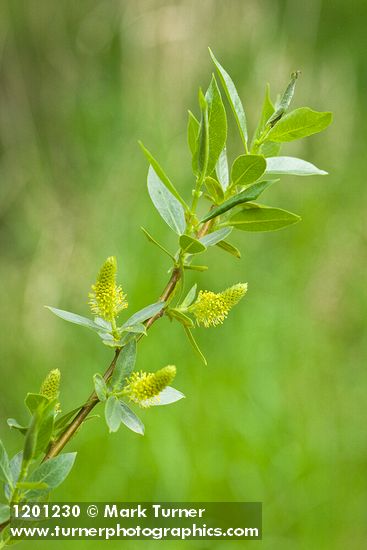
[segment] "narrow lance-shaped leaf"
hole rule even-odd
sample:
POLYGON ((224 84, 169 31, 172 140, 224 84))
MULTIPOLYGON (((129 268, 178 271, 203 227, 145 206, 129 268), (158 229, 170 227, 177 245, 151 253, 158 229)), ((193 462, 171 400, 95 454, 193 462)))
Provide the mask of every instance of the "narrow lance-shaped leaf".
POLYGON ((110 432, 116 432, 119 428, 121 423, 121 419, 120 406, 119 401, 116 396, 110 395, 106 402, 105 409, 105 419, 110 432))
POLYGON ((171 228, 175 232, 179 235, 184 233, 186 225, 184 209, 181 204, 162 182, 152 166, 149 167, 147 182, 149 194, 154 205, 161 216, 164 220, 171 228))
POLYGON ((210 197, 214 203, 218 204, 224 200, 224 193, 223 189, 221 185, 215 178, 209 176, 205 178, 204 183, 210 197))
POLYGON ((227 156, 226 147, 224 147, 219 157, 218 161, 216 165, 216 174, 224 192, 228 187, 229 183, 229 176, 228 161, 227 156))
POLYGON ((232 226, 237 230, 258 232, 265 231, 275 231, 298 222, 302 219, 297 215, 282 209, 269 207, 253 203, 250 203, 243 206, 241 211, 232 216, 226 223, 227 224, 232 226))
POLYGON ((266 159, 261 155, 241 155, 234 160, 231 172, 231 177, 232 185, 239 185, 241 186, 248 185, 258 180, 264 174, 266 167, 266 159))
POLYGON ((230 76, 215 57, 210 48, 209 49, 210 55, 217 69, 221 81, 235 118, 237 123, 241 138, 247 152, 247 142, 248 138, 247 129, 247 125, 245 113, 243 106, 235 86, 230 76))
POLYGON ((216 217, 222 214, 238 205, 255 200, 271 185, 278 180, 269 180, 267 181, 263 181, 257 182, 249 186, 241 192, 235 195, 226 201, 216 208, 210 211, 200 222, 204 222, 216 217))
POLYGON ((0 478, 3 482, 7 483, 11 486, 13 485, 13 481, 10 468, 9 459, 7 453, 3 444, 1 440, 0 441, 0 478))
POLYGON ((213 74, 210 85, 205 96, 208 108, 208 130, 209 148, 207 170, 208 175, 212 173, 225 146, 227 135, 227 121, 226 114, 221 95, 214 76, 213 74))
POLYGON ((23 453, 23 463, 25 466, 29 464, 33 458, 35 454, 37 442, 38 433, 40 422, 40 413, 37 409, 33 414, 29 427, 26 434, 25 439, 23 453))
POLYGON ((49 400, 47 404, 41 404, 39 408, 39 412, 40 416, 37 436, 37 440, 34 454, 34 458, 38 457, 40 453, 44 453, 47 449, 51 439, 53 432, 54 425, 55 419, 55 408, 57 404, 57 399, 52 399, 54 400, 49 400))
POLYGON ((252 149, 256 141, 260 136, 265 129, 266 123, 274 112, 274 106, 271 100, 270 95, 270 87, 268 83, 266 86, 264 99, 261 113, 259 122, 254 135, 252 145, 252 149))
POLYGON ((137 323, 133 325, 128 327, 126 327, 121 329, 122 331, 123 332, 135 334, 142 334, 146 335, 147 331, 146 330, 146 326, 142 323, 137 323))
POLYGON ((82 405, 72 410, 57 418, 55 422, 54 435, 56 437, 61 433, 80 410, 82 407, 82 405))
POLYGON ((207 173, 207 170, 209 158, 209 128, 208 109, 208 105, 204 95, 201 89, 199 89, 199 102, 201 114, 200 128, 199 132, 198 141, 198 147, 197 158, 198 170, 201 178, 204 178, 207 173))
POLYGON ((180 305, 181 308, 186 308, 190 306, 194 300, 196 296, 197 286, 196 282, 191 288, 184 299, 180 305))
POLYGON ((292 100, 295 90, 296 82, 299 75, 301 71, 296 71, 291 74, 291 79, 283 95, 280 100, 279 104, 276 110, 270 117, 267 122, 270 127, 275 125, 280 119, 288 109, 292 100))
POLYGON ((171 404, 185 398, 185 395, 181 392, 172 387, 168 386, 157 396, 158 398, 154 403, 153 401, 152 406, 159 406, 171 404))
POLYGON ((165 305, 165 302, 157 302, 147 306, 133 314, 121 327, 123 329, 130 327, 136 324, 142 323, 155 315, 161 311, 165 305))
POLYGON ((15 429, 19 431, 24 435, 27 431, 28 427, 26 426, 22 426, 16 419, 12 418, 8 418, 7 421, 8 426, 12 429, 15 429))
POLYGON ((188 143, 192 156, 195 152, 197 147, 197 140, 199 132, 200 124, 196 117, 195 116, 191 111, 188 111, 188 116, 187 137, 188 143))
POLYGON ((174 256, 162 245, 143 227, 141 225, 141 229, 148 240, 154 244, 161 250, 166 254, 172 259, 175 260, 174 256))
POLYGON ((188 264, 184 264, 184 269, 189 270, 201 272, 203 272, 208 270, 208 266, 202 265, 196 265, 188 264))
POLYGON ((198 254, 204 252, 206 249, 206 247, 201 241, 194 238, 188 235, 182 235, 179 240, 181 249, 186 253, 194 254, 198 254))
POLYGON ((317 112, 307 107, 303 107, 295 110, 285 115, 270 131, 267 135, 266 140, 276 142, 287 142, 306 137, 324 130, 332 121, 332 112, 317 112))
POLYGON ((302 176, 323 175, 327 175, 327 172, 318 168, 311 163, 294 157, 278 156, 280 157, 270 157, 265 160, 267 165, 265 174, 270 175, 293 175, 302 176))
POLYGON ((191 318, 189 317, 179 309, 172 308, 168 312, 169 317, 176 319, 178 321, 183 325, 187 327, 192 328, 194 327, 194 324, 191 318))
POLYGON ((207 365, 207 361, 205 357, 201 351, 189 327, 183 325, 185 331, 189 341, 195 351, 205 365, 207 365))
POLYGON ((67 311, 59 309, 49 306, 44 306, 48 309, 53 313, 59 317, 69 322, 95 330, 101 330, 101 327, 92 320, 77 314, 67 311))
POLYGON ((131 430, 141 435, 144 435, 144 425, 140 419, 137 416, 128 406, 125 402, 121 401, 119 402, 120 410, 120 418, 122 423, 131 430))
POLYGON ((105 401, 107 397, 107 386, 105 381, 102 375, 98 373, 96 373, 93 377, 94 386, 95 392, 98 398, 101 402, 105 401))
POLYGON ((7 483, 5 484, 4 489, 5 496, 8 501, 11 497, 11 491, 13 488, 13 484, 16 483, 20 475, 21 467, 23 459, 23 450, 14 455, 9 463, 9 465, 12 483, 11 486, 7 483))
POLYGON ((232 230, 232 228, 222 228, 206 235, 200 238, 200 241, 206 246, 214 246, 214 245, 228 237, 232 230))
POLYGON ((241 252, 235 246, 230 243, 226 241, 221 241, 216 244, 217 248, 218 247, 235 257, 239 259, 241 258, 241 252))
POLYGON ((136 361, 137 351, 137 344, 135 339, 133 339, 127 343, 121 351, 117 359, 113 374, 110 381, 112 386, 114 390, 120 389, 123 385, 125 378, 129 376, 134 369, 136 361))
POLYGON ((25 490, 42 490, 49 489, 49 487, 46 483, 37 481, 38 482, 33 482, 26 481, 22 482, 18 482, 16 485, 18 489, 25 490))
POLYGON ((166 187, 182 205, 186 210, 188 207, 184 200, 179 193, 171 181, 158 162, 140 140, 139 144, 144 154, 158 176, 160 180, 166 187))

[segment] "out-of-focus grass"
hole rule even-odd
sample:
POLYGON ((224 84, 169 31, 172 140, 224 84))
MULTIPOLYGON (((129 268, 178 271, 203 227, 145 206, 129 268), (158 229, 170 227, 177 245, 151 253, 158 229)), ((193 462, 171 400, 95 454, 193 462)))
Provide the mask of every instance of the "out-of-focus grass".
MULTIPOLYGON (((240 262, 218 251, 208 253, 209 272, 199 276, 199 287, 221 289, 237 281, 249 281, 249 294, 222 328, 197 332, 210 364, 204 369, 187 345, 181 329, 162 319, 139 349, 139 368, 154 370, 173 361, 179 369, 176 384, 188 397, 172 407, 143 412, 147 430, 144 439, 124 430, 109 437, 102 419, 91 419, 68 448, 79 450, 75 470, 53 498, 63 500, 262 500, 264 504, 264 548, 362 548, 365 540, 366 439, 362 419, 365 415, 366 293, 362 267, 366 261, 365 186, 366 79, 364 23, 367 13, 364 2, 318 1, 300 2, 271 0, 183 2, 135 1, 38 2, 2 1, 0 23, 0 121, 1 143, 0 175, 1 305, 1 437, 14 453, 20 445, 17 433, 9 433, 4 420, 9 416, 24 419, 22 400, 26 391, 36 391, 47 370, 59 367, 63 374, 62 402, 65 410, 84 400, 90 390, 92 373, 103 370, 111 355, 91 333, 50 317, 43 303, 85 313, 88 288, 105 256, 117 254, 122 282, 133 310, 155 300, 165 282, 169 263, 145 239, 138 227, 143 224, 170 247, 175 243, 151 205, 145 189, 146 164, 136 144, 140 137, 155 153, 188 198, 191 180, 185 132, 187 107, 195 110, 197 86, 206 86, 213 71, 206 48, 209 44, 236 80, 253 128, 266 81, 270 81, 274 95, 283 88, 292 69, 302 69, 294 105, 334 110, 335 122, 326 133, 283 148, 288 153, 302 156, 330 172, 329 178, 286 178, 267 194, 266 201, 301 213, 304 222, 288 230, 268 235, 240 235, 234 238, 244 251, 240 262)), ((219 542, 185 543, 190 547, 220 549, 229 546, 219 542)), ((95 547, 97 542, 63 543, 64 547, 95 547)), ((240 152, 239 140, 233 140, 232 155, 240 152)))

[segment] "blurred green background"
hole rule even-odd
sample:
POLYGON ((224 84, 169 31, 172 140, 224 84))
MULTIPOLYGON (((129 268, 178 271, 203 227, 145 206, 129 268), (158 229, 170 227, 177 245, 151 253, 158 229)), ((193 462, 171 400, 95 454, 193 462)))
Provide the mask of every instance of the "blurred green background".
MULTIPOLYGON (((88 289, 105 257, 117 254, 121 279, 133 311, 155 300, 166 282, 169 263, 145 238, 138 227, 143 225, 168 246, 174 248, 174 238, 151 205, 145 186, 147 166, 136 142, 140 138, 155 153, 186 198, 192 183, 186 137, 187 107, 196 112, 197 87, 208 85, 213 67, 206 49, 209 44, 236 82, 253 129, 259 112, 265 83, 270 81, 273 96, 284 88, 293 69, 302 69, 294 105, 334 111, 335 122, 325 133, 282 148, 285 153, 303 157, 331 173, 325 178, 285 178, 267 194, 266 203, 300 213, 303 223, 273 234, 241 234, 232 239, 244 252, 240 261, 219 250, 207 252, 209 272, 197 275, 199 287, 220 290, 238 281, 249 281, 249 294, 221 328, 195 331, 210 364, 204 369, 189 347, 181 328, 163 318, 139 347, 139 368, 152 371, 172 362, 179 368, 175 384, 188 398, 172 406, 142 411, 147 433, 144 439, 124 429, 109 437, 103 419, 91 419, 67 448, 78 451, 76 466, 67 481, 53 495, 54 500, 264 501, 264 540, 254 545, 266 549, 365 549, 366 465, 366 338, 364 332, 367 302, 364 269, 366 258, 366 83, 366 2, 278 0, 88 1, 2 0, 0 8, 0 113, 1 367, 0 436, 14 454, 21 444, 18 434, 8 430, 5 419, 10 416, 25 420, 23 398, 26 391, 37 391, 42 378, 51 367, 63 370, 62 403, 64 411, 82 402, 90 392, 93 372, 103 371, 112 356, 93 333, 55 318, 42 307, 46 304, 86 314, 88 289)), ((185 542, 187 548, 226 549, 243 543, 185 542)), ((98 548, 99 541, 62 542, 63 548, 98 548)), ((112 541, 109 548, 135 548, 142 543, 112 541)), ((242 151, 231 120, 233 135, 231 156, 242 151)), ((177 542, 166 541, 165 548, 176 548, 177 542)), ((156 548, 156 543, 144 542, 144 548, 156 548)), ((37 541, 26 547, 39 548, 37 541)), ((59 547, 49 541, 44 546, 59 547)))

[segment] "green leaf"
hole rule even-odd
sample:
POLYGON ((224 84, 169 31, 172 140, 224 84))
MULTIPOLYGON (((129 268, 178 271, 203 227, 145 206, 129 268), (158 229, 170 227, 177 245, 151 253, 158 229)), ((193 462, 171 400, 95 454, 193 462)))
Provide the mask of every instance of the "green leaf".
POLYGON ((120 330, 123 332, 138 334, 145 334, 147 333, 145 325, 141 323, 138 323, 131 326, 126 327, 120 330))
POLYGON ((213 178, 211 177, 206 177, 204 181, 207 190, 210 196, 213 201, 214 202, 218 204, 224 200, 224 193, 222 188, 219 182, 213 178))
POLYGON ((168 311, 168 315, 173 318, 174 318, 178 321, 183 325, 187 327, 192 328, 194 327, 194 324, 191 318, 178 309, 173 308, 168 311))
POLYGON ((57 402, 56 398, 55 400, 50 400, 46 403, 41 403, 38 409, 39 415, 39 424, 37 434, 37 440, 35 449, 34 453, 34 457, 37 458, 40 453, 46 452, 52 436, 54 427, 55 415, 55 409, 57 402))
POLYGON ((120 418, 121 422, 131 430, 136 433, 141 434, 139 435, 144 435, 144 425, 134 412, 130 409, 126 403, 120 400, 119 402, 120 410, 120 418))
POLYGON ((196 296, 197 286, 197 284, 194 284, 189 291, 184 299, 180 305, 181 308, 184 309, 190 306, 194 300, 196 296))
POLYGON ((241 101, 232 79, 215 57, 213 53, 209 47, 209 52, 214 63, 217 69, 220 79, 234 115, 235 119, 237 123, 241 138, 244 144, 246 151, 247 149, 247 139, 248 141, 247 126, 245 112, 241 101))
MULTIPOLYGON (((23 451, 21 451, 12 457, 12 458, 9 463, 11 478, 13 482, 12 485, 16 483, 18 479, 20 474, 23 457, 23 451)), ((12 491, 8 483, 6 483, 4 487, 5 498, 6 496, 7 500, 10 500, 12 491)))
POLYGON ((44 306, 59 317, 69 322, 95 330, 101 330, 101 326, 100 326, 90 319, 84 317, 74 313, 62 310, 49 306, 44 306))
POLYGON ((226 114, 220 92, 214 76, 212 74, 212 79, 205 96, 208 108, 208 121, 209 143, 209 152, 207 169, 207 173, 210 174, 215 168, 225 145, 227 137, 227 121, 226 114))
POLYGON ((242 155, 236 158, 232 166, 231 173, 231 180, 233 185, 238 185, 242 186, 250 184, 256 181, 262 176, 266 169, 266 162, 265 158, 261 155, 242 155))
MULTIPOLYGON (((34 470, 27 481, 32 482, 40 482, 45 484, 49 487, 47 490, 56 488, 64 481, 70 472, 74 464, 76 456, 75 452, 71 453, 63 453, 56 457, 49 459, 38 466, 36 470, 34 470)), ((27 494, 27 500, 32 500, 33 491, 27 494)))
MULTIPOLYGON (((199 122, 190 110, 188 112, 187 138, 187 139, 190 150, 193 158, 197 152, 198 144, 198 138, 200 126, 199 122)), ((194 174, 198 170, 194 168, 194 174)))
POLYGON ((185 231, 186 223, 184 210, 180 202, 175 197, 163 184, 151 165, 149 168, 147 181, 149 194, 152 201, 157 210, 166 223, 171 227, 171 229, 179 235, 185 231))
POLYGON ((36 453, 37 440, 41 417, 38 409, 33 413, 29 427, 26 434, 25 439, 23 453, 23 462, 26 466, 31 462, 34 457, 36 453))
POLYGON ((184 269, 195 271, 203 272, 208 270, 208 266, 199 265, 185 264, 184 265, 184 269))
POLYGON ((130 327, 137 324, 142 323, 155 315, 161 311, 165 305, 165 302, 157 302, 147 306, 135 313, 120 327, 124 330, 125 328, 130 327))
POLYGON ((293 157, 289 157, 285 156, 284 157, 278 156, 280 157, 270 157, 266 159, 267 166, 265 174, 270 175, 293 175, 302 176, 323 175, 327 175, 326 171, 318 169, 317 167, 310 163, 301 159, 293 157))
POLYGON ((278 155, 281 149, 282 144, 269 141, 265 141, 261 146, 259 150, 261 154, 262 154, 266 157, 273 157, 278 155))
POLYGON ((16 485, 17 488, 23 490, 47 490, 49 489, 49 485, 43 482, 38 481, 34 482, 24 481, 22 482, 18 482, 16 485))
POLYGON ((260 137, 264 130, 267 122, 274 112, 275 109, 270 97, 270 87, 268 83, 266 86, 264 99, 260 119, 254 135, 252 146, 253 147, 255 143, 260 137))
POLYGON ((159 179, 170 192, 182 205, 186 210, 188 207, 183 198, 182 198, 177 190, 162 168, 150 152, 144 145, 140 140, 139 144, 145 156, 157 175, 159 179))
POLYGON ((81 409, 83 407, 82 405, 72 410, 57 418, 54 425, 54 437, 59 437, 57 436, 61 434, 71 421, 81 409))
POLYGON ((286 142, 306 137, 324 130, 332 121, 332 112, 317 112, 307 107, 303 107, 293 111, 284 116, 270 131, 267 135, 266 140, 276 142, 286 142))
POLYGON ((201 116, 200 126, 198 140, 197 163, 199 174, 203 177, 206 175, 207 171, 209 156, 209 130, 208 109, 208 105, 201 89, 199 89, 199 101, 201 116))
POLYGON ((112 387, 114 391, 121 389, 124 384, 125 379, 131 374, 134 369, 136 361, 137 351, 137 344, 135 339, 133 339, 125 345, 125 346, 121 351, 117 359, 116 363, 110 382, 112 387))
POLYGON ((241 192, 233 196, 229 199, 216 208, 210 211, 207 215, 201 222, 207 221, 222 214, 238 205, 255 200, 276 180, 270 180, 268 181, 263 181, 257 182, 251 185, 246 188, 241 192))
POLYGON ((26 432, 28 428, 25 426, 20 425, 16 419, 12 418, 8 418, 7 421, 8 426, 12 429, 15 429, 19 431, 24 435, 26 432))
POLYGON ((228 162, 226 150, 226 147, 224 147, 219 157, 218 161, 216 165, 216 173, 219 181, 224 192, 228 187, 229 183, 229 177, 228 162))
POLYGON ((107 399, 105 407, 105 416, 106 422, 110 432, 115 432, 119 429, 121 421, 121 417, 119 400, 115 396, 111 395, 107 399))
POLYGON ((1 440, 0 441, 0 478, 3 482, 7 483, 11 486, 13 486, 13 480, 10 468, 10 465, 8 456, 4 446, 1 440))
POLYGON ((185 397, 185 395, 179 391, 172 387, 168 386, 156 397, 158 397, 157 401, 153 402, 151 406, 161 406, 171 404, 180 400, 185 397))
POLYGON ((95 392, 98 398, 101 402, 105 401, 107 398, 107 386, 105 381, 102 375, 98 373, 95 373, 93 377, 94 386, 95 392))
POLYGON ((36 410, 37 410, 40 405, 41 404, 46 405, 49 401, 49 399, 43 395, 36 393, 27 393, 25 400, 25 404, 29 410, 32 415, 36 410))
POLYGON ((112 328, 111 323, 108 321, 100 317, 95 317, 94 319, 94 323, 100 327, 100 329, 102 329, 106 331, 111 332, 112 328))
POLYGON ((227 227, 212 232, 200 238, 199 240, 207 247, 215 245, 219 242, 223 240, 227 237, 228 237, 232 230, 232 228, 228 227, 227 227))
POLYGON ((148 240, 154 244, 164 252, 173 260, 175 260, 174 256, 150 234, 149 233, 145 228, 141 226, 141 229, 148 240))
POLYGON ((194 254, 198 254, 203 252, 206 250, 206 246, 203 243, 196 239, 188 235, 184 234, 183 236, 182 234, 179 240, 180 246, 183 251, 187 253, 194 254))
POLYGON ((0 524, 3 523, 4 523, 10 519, 10 509, 9 505, 0 503, 0 524))
POLYGON ((283 95, 280 100, 277 108, 273 114, 269 118, 267 121, 267 125, 274 126, 281 118, 288 109, 294 94, 297 79, 301 71, 296 71, 291 74, 291 79, 283 95))
POLYGON ((273 231, 278 230, 298 222, 302 219, 297 215, 282 209, 269 207, 253 203, 252 204, 248 203, 242 207, 241 211, 233 216, 228 220, 228 224, 232 225, 235 228, 244 231, 273 231))
POLYGON ((216 246, 217 246, 223 250, 234 256, 239 259, 240 257, 241 259, 241 253, 235 246, 230 243, 226 241, 221 241, 216 244, 216 246))
POLYGON ((185 331, 189 341, 195 351, 205 365, 207 365, 207 361, 205 357, 201 351, 190 329, 190 328, 187 327, 183 325, 185 331))

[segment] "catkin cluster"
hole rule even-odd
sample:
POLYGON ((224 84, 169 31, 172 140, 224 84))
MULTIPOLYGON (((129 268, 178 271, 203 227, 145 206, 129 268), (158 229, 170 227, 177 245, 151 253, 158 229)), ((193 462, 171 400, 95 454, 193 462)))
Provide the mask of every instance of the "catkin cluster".
POLYGON ((159 402, 159 394, 174 380, 176 373, 176 366, 170 365, 161 369, 154 373, 140 372, 136 372, 131 375, 126 386, 125 385, 124 393, 128 396, 130 400, 142 407, 148 407, 158 402, 159 402))
POLYGON ((240 301, 247 291, 247 283, 239 283, 231 287, 220 293, 215 293, 211 291, 200 291, 197 300, 189 309, 195 316, 198 324, 205 327, 216 326, 223 323, 232 307, 233 307, 240 301))

